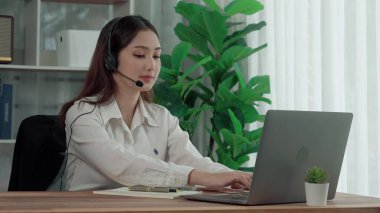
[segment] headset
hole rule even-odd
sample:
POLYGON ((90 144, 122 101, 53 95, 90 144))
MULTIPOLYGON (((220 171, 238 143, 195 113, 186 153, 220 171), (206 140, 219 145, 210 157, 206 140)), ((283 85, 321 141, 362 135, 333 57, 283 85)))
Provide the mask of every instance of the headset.
POLYGON ((111 47, 111 42, 112 32, 113 32, 116 25, 118 24, 121 17, 115 19, 114 20, 107 34, 107 47, 106 45, 107 52, 106 56, 104 60, 104 63, 107 70, 112 73, 112 72, 116 71, 116 70, 118 66, 118 61, 116 57, 112 54, 111 47))
POLYGON ((107 39, 107 47, 106 45, 107 52, 104 62, 105 67, 108 71, 112 73, 115 72, 125 78, 135 83, 136 86, 141 88, 142 86, 143 88, 144 84, 142 81, 138 80, 134 80, 131 78, 122 73, 117 70, 118 66, 118 62, 117 57, 115 57, 112 53, 111 48, 111 44, 112 32, 113 32, 115 27, 119 22, 122 17, 118 17, 120 18, 115 18, 112 23, 108 32, 107 39))

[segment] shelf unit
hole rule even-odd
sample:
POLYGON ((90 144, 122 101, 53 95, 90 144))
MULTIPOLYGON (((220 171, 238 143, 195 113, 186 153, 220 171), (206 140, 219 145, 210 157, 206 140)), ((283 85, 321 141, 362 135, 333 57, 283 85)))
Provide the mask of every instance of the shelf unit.
POLYGON ((128 0, 43 0, 43 1, 47 2, 51 2, 68 3, 76 3, 93 4, 116 4, 128 2, 128 0))
POLYGON ((0 72, 47 72, 85 72, 89 69, 86 67, 69 67, 49 66, 44 66, 24 65, 4 65, 0 64, 0 72))
POLYGON ((0 78, 4 84, 12 84, 12 130, 10 139, 0 139, 0 143, 13 143, 16 136, 18 128, 22 120, 30 116, 38 114, 46 114, 48 115, 57 114, 63 104, 74 97, 79 91, 83 84, 88 67, 67 67, 57 66, 55 35, 59 31, 71 29, 80 30, 100 30, 110 20, 116 17, 133 14, 134 0, 22 0, 18 1, 10 0, 2 0, 0 14, 13 16, 15 25, 14 28, 14 60, 12 64, 0 64, 0 78))
POLYGON ((71 29, 92 30, 99 30, 110 20, 115 17, 126 15, 132 13, 130 5, 132 1, 122 0, 65 0, 61 1, 47 0, 25 0, 25 46, 24 65, 31 65, 43 66, 50 65, 56 65, 54 35, 61 30, 71 29))
POLYGON ((0 144, 14 144, 15 143, 15 139, 7 139, 9 140, 5 139, 4 140, 0 140, 0 144))

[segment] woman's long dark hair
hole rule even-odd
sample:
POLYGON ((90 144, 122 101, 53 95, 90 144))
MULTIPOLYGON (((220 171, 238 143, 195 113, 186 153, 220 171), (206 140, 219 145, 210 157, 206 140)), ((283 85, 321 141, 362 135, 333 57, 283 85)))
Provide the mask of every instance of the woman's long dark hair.
MULTIPOLYGON (((129 45, 138 33, 143 30, 152 30, 158 37, 158 34, 154 26, 146 19, 140 16, 126 16, 121 18, 115 18, 104 26, 100 33, 97 43, 89 68, 84 85, 77 97, 63 105, 59 114, 60 120, 60 124, 64 127, 66 114, 69 109, 74 103, 76 101, 86 97, 98 95, 98 99, 94 101, 84 100, 83 101, 94 105, 98 104, 102 104, 109 101, 110 97, 116 92, 116 83, 114 80, 112 71, 107 70, 105 66, 105 59, 109 51, 108 48, 110 48, 111 53, 117 60, 119 52, 125 47, 129 45), (108 47, 108 42, 110 43, 110 47, 108 47)), ((152 90, 141 92, 141 95, 144 100, 148 102, 152 102, 153 96, 152 90)))

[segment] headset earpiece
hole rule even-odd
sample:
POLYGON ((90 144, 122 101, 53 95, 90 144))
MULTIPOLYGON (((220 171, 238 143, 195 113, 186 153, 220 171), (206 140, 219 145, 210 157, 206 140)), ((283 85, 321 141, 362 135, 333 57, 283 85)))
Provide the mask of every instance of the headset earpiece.
POLYGON ((112 54, 111 47, 111 43, 112 33, 115 27, 121 18, 117 18, 114 22, 110 28, 107 38, 108 38, 107 43, 107 54, 104 60, 104 64, 106 69, 112 73, 113 72, 117 69, 118 65, 118 61, 116 57, 112 54))
POLYGON ((105 59, 105 66, 108 71, 113 72, 117 69, 118 66, 117 61, 113 55, 111 54, 107 54, 106 58, 105 59))

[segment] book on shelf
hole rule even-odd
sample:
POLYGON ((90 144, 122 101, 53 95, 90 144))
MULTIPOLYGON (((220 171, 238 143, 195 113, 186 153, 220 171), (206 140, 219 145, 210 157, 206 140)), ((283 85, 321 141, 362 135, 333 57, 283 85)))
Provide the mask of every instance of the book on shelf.
POLYGON ((0 79, 0 139, 11 139, 12 119, 12 109, 13 89, 13 85, 11 84, 7 84, 2 81, 2 79, 0 79))

